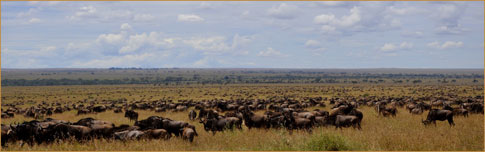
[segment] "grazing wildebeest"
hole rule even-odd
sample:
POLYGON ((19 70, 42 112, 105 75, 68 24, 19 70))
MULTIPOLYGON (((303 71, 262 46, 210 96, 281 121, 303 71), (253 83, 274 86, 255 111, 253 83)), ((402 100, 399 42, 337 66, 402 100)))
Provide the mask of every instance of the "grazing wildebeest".
POLYGON ((424 111, 420 108, 415 108, 411 110, 411 113, 414 114, 422 114, 423 112, 424 111))
POLYGON ((355 128, 361 129, 360 121, 358 117, 357 116, 349 115, 337 115, 335 122, 336 128, 339 128, 352 126, 355 128))
POLYGON ((453 120, 453 112, 449 110, 433 109, 431 109, 428 114, 426 120, 422 120, 422 123, 425 125, 427 125, 431 123, 431 122, 435 124, 436 127, 436 120, 443 121, 448 120, 449 125, 452 126, 452 125, 454 126, 455 124, 453 120))
POLYGON ((172 134, 172 133, 177 137, 182 134, 181 128, 182 129, 188 125, 190 125, 186 122, 182 121, 178 121, 166 119, 165 119, 163 120, 162 121, 162 128, 168 131, 168 133, 172 134))
POLYGON ((15 136, 13 132, 12 127, 8 125, 1 124, 1 145, 2 147, 6 147, 6 143, 10 140, 15 136))
POLYGON ((158 139, 162 138, 167 140, 167 139, 171 138, 171 134, 170 134, 164 129, 151 129, 144 131, 144 132, 147 137, 147 138, 152 139, 158 139))
POLYGON ((77 113, 77 115, 86 114, 90 113, 91 112, 87 109, 79 109, 77 113))
POLYGON ((166 118, 164 118, 157 116, 151 116, 146 119, 138 121, 136 121, 134 125, 140 127, 141 130, 152 129, 161 129, 163 127, 163 123, 162 121, 166 118))
POLYGON ((204 129, 207 131, 212 131, 214 135, 216 132, 217 131, 222 131, 226 129, 230 129, 232 130, 234 126, 236 126, 241 125, 236 123, 241 122, 239 118, 233 117, 229 117, 225 118, 215 118, 205 119, 199 122, 204 124, 204 129))
POLYGON ((122 113, 122 111, 123 113, 122 108, 116 108, 114 111, 114 113, 122 113))
POLYGON ((267 127, 266 126, 267 118, 265 116, 261 115, 254 114, 253 112, 249 111, 245 111, 244 113, 243 111, 243 116, 245 125, 250 129, 254 127, 257 128, 267 127))
POLYGON ((114 133, 114 135, 115 139, 122 140, 141 139, 139 138, 142 138, 145 134, 145 132, 137 130, 127 130, 123 131, 114 133))
POLYGON ((188 127, 185 127, 181 129, 182 133, 182 138, 185 140, 190 140, 188 141, 193 142, 194 136, 196 135, 194 130, 193 129, 188 127))
POLYGON ((123 116, 129 118, 130 121, 134 121, 132 120, 137 121, 138 119, 138 113, 132 110, 128 110, 125 112, 125 116, 123 116))
POLYGON ((193 110, 191 110, 188 115, 190 120, 195 120, 197 116, 197 113, 193 110))

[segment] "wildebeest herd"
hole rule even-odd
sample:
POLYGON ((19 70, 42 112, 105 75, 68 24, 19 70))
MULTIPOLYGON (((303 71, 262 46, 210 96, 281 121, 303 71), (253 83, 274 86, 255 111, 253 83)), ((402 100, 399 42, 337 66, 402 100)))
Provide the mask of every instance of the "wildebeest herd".
POLYGON ((443 121, 447 120, 450 126, 454 126, 453 117, 460 116, 466 117, 470 114, 483 114, 483 96, 469 97, 443 98, 384 97, 369 96, 364 98, 349 97, 341 98, 306 97, 301 100, 288 98, 252 99, 239 99, 225 100, 219 99, 195 101, 191 100, 180 100, 176 102, 169 100, 143 101, 128 102, 124 100, 106 100, 101 102, 93 101, 86 105, 82 103, 74 104, 49 103, 43 102, 37 105, 26 108, 17 108, 24 103, 6 104, 2 106, 2 117, 7 119, 19 115, 35 118, 36 120, 10 124, 2 124, 2 148, 10 143, 20 141, 22 145, 26 143, 31 146, 35 144, 51 143, 63 140, 73 139, 80 142, 84 142, 93 139, 122 140, 120 141, 143 139, 161 139, 168 140, 174 136, 192 142, 198 136, 197 129, 193 123, 202 123, 204 130, 213 134, 227 130, 242 129, 244 125, 249 129, 263 129, 282 128, 287 129, 290 133, 294 130, 304 130, 311 134, 313 127, 328 126, 335 126, 335 128, 352 127, 361 131, 361 125, 365 118, 359 107, 364 106, 374 107, 377 114, 383 117, 396 116, 399 112, 396 107, 405 107, 411 114, 421 114, 428 110, 426 120, 421 120, 424 125, 432 123, 436 125, 436 121, 443 121), (124 113, 126 118, 133 122, 133 125, 126 124, 116 125, 111 122, 87 117, 74 122, 45 118, 55 113, 61 113, 77 109, 77 115, 105 112, 112 109, 115 113, 124 113), (160 116, 152 116, 138 121, 138 110, 144 110, 156 112, 186 112, 191 123, 160 116), (319 109, 331 105, 331 110, 327 111, 319 109), (8 107, 5 111, 3 107, 8 107))

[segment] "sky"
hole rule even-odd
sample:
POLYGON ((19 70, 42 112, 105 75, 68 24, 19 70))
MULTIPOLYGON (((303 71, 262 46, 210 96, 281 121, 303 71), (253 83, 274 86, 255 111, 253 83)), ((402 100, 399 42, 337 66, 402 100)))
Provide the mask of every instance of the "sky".
POLYGON ((31 1, 25 2, 1 1, 1 68, 99 68, 122 67, 160 68, 349 68, 484 68, 484 1, 463 2, 373 2, 369 1, 355 2, 334 1, 310 2, 245 2, 239 1, 225 2, 71 2, 45 1, 41 2, 31 1))

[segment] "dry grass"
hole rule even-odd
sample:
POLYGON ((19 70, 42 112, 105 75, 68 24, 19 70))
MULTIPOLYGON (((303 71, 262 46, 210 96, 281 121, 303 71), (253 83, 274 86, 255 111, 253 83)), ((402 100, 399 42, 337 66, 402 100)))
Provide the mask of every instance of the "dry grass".
MULTIPOLYGON (((456 126, 450 128, 447 122, 437 121, 437 127, 433 125, 426 127, 421 123, 421 119, 425 118, 427 112, 422 115, 411 115, 401 107, 397 116, 387 118, 379 117, 372 107, 363 106, 359 108, 364 114, 361 131, 350 128, 338 130, 333 127, 319 127, 314 129, 312 134, 302 131, 295 131, 291 135, 284 129, 248 129, 228 131, 214 135, 203 130, 203 126, 199 123, 188 120, 187 112, 167 113, 156 113, 152 111, 138 111, 141 119, 154 115, 158 115, 188 122, 195 125, 199 134, 191 144, 179 138, 173 138, 169 140, 152 140, 130 141, 125 142, 106 140, 95 140, 85 143, 81 143, 74 141, 67 141, 54 144, 29 146, 20 147, 18 143, 11 144, 1 150, 104 150, 108 151, 131 150, 277 150, 484 150, 484 116, 480 114, 472 114, 468 118, 460 117, 455 117, 456 126)), ((412 94, 415 88, 393 86, 378 88, 364 87, 360 90, 354 90, 349 87, 336 87, 325 93, 324 89, 330 86, 274 86, 260 87, 243 86, 239 87, 229 86, 214 86, 203 88, 158 88, 142 86, 65 86, 63 87, 28 87, 2 88, 2 95, 6 96, 7 102, 15 102, 17 96, 25 96, 37 102, 42 101, 76 101, 86 98, 90 100, 108 98, 114 99, 123 97, 131 100, 152 100, 164 98, 181 99, 193 98, 197 100, 213 98, 228 98, 246 95, 246 93, 255 94, 254 98, 265 98, 279 93, 290 96, 295 95, 296 98, 307 96, 335 96, 340 92, 344 95, 358 96, 366 93, 371 95, 378 94, 395 96, 412 94), (341 89, 350 89, 345 92, 341 89)), ((110 121, 117 125, 124 124, 134 125, 121 115, 110 111, 102 113, 77 116, 75 110, 62 114, 54 114, 52 118, 72 121, 76 121, 82 118, 89 117, 110 121)), ((442 88, 443 91, 466 89, 475 91, 459 94, 465 96, 474 95, 483 91, 472 87, 464 86, 442 88)), ((20 122, 31 119, 21 116, 9 119, 3 119, 1 123, 8 124, 14 122, 20 122)), ((433 94, 433 86, 427 89, 423 87, 420 93, 415 95, 433 94)), ((323 109, 329 110, 329 106, 323 109)))

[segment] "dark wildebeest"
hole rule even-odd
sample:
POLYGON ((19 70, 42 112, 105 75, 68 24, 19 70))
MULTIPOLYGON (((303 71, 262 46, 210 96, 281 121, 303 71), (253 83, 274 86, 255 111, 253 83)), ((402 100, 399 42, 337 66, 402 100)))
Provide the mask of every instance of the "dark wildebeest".
POLYGON ((431 122, 435 124, 436 127, 436 120, 443 121, 448 120, 449 125, 452 126, 452 125, 454 126, 455 124, 453 120, 453 112, 449 110, 433 109, 431 109, 428 114, 426 120, 422 120, 422 123, 425 125, 427 125, 431 123, 431 122))
POLYGON ((166 119, 165 119, 163 120, 162 121, 162 128, 168 131, 168 133, 172 134, 172 133, 177 137, 182 134, 181 128, 182 129, 188 125, 190 125, 186 122, 182 121, 178 121, 166 119))
POLYGON ((130 121, 134 121, 132 120, 137 121, 138 119, 138 113, 133 110, 128 110, 125 112, 125 116, 123 116, 129 118, 130 121))
POLYGON ((193 110, 191 110, 188 115, 190 120, 195 120, 197 116, 197 113, 193 110))
POLYGON ((205 131, 212 131, 214 135, 216 132, 217 131, 223 131, 226 129, 234 130, 233 129, 235 125, 237 129, 242 129, 242 120, 236 117, 224 117, 220 118, 215 118, 205 119, 199 123, 203 123, 205 131))
POLYGON ((353 115, 337 115, 335 122, 336 129, 337 128, 348 127, 353 126, 355 128, 361 129, 360 121, 358 117, 353 115))
POLYGON ((250 129, 254 127, 257 128, 267 127, 266 122, 267 122, 267 118, 265 116, 261 115, 254 114, 254 113, 248 110, 244 112, 243 111, 243 116, 245 125, 250 129))
POLYGON ((1 124, 1 145, 2 147, 6 147, 6 143, 10 140, 15 136, 13 132, 12 127, 7 125, 1 124))
POLYGON ((296 129, 305 129, 309 132, 311 133, 312 132, 311 128, 313 127, 315 120, 314 122, 315 117, 313 116, 312 118, 313 120, 306 118, 296 117, 292 114, 286 113, 283 115, 285 116, 285 120, 284 123, 287 129, 291 131, 291 130, 296 129))

